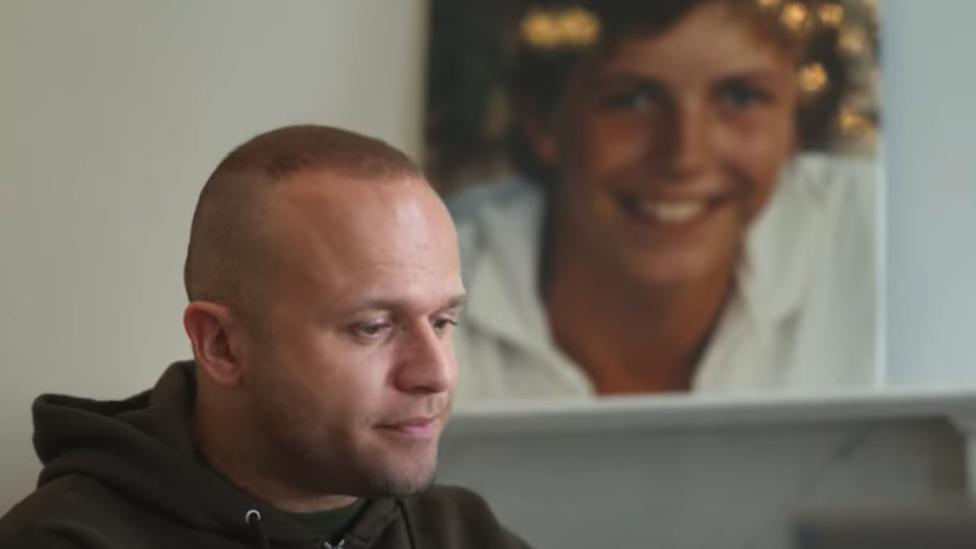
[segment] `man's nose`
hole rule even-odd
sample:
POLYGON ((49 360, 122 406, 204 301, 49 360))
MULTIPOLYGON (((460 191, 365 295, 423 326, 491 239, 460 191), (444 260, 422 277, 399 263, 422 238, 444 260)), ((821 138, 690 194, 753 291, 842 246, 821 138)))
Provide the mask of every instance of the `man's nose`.
POLYGON ((404 339, 394 376, 395 384, 400 391, 408 393, 434 394, 449 391, 455 378, 456 361, 451 344, 450 337, 441 334, 428 324, 408 327, 402 335, 404 339))

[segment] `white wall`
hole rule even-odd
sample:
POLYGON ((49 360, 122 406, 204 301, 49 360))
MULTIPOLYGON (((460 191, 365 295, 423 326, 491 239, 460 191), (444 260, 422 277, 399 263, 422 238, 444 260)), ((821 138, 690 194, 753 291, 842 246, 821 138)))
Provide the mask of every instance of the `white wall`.
POLYGON ((125 396, 150 386, 169 361, 190 356, 181 328, 181 269, 192 209, 199 189, 222 155, 253 134, 283 124, 310 121, 344 126, 379 136, 416 154, 419 150, 424 0, 173 0, 145 2, 122 0, 1 0, 0 9, 0 421, 0 514, 31 489, 37 469, 30 442, 29 402, 41 392, 67 392, 101 398, 125 396))
POLYGON ((882 102, 885 120, 886 171, 889 185, 887 267, 888 379, 893 385, 976 385, 976 65, 972 59, 976 48, 976 3, 971 0, 885 0, 884 13, 882 102))

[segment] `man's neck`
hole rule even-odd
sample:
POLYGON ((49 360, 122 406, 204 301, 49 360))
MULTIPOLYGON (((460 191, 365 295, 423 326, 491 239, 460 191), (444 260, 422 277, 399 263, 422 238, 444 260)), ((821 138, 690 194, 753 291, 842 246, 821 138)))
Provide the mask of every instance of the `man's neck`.
POLYGON ((255 441, 245 442, 239 429, 219 428, 219 420, 199 399, 191 421, 191 431, 194 442, 201 456, 214 471, 243 492, 278 509, 293 513, 308 513, 334 510, 348 506, 356 502, 357 498, 351 496, 310 494, 294 487, 303 484, 287 476, 295 469, 268 455, 267 448, 274 448, 273 443, 269 441, 265 444, 255 441))
POLYGON ((549 280, 544 285, 544 296, 553 337, 558 347, 586 371, 600 394, 684 391, 691 390, 697 366, 731 290, 732 280, 731 272, 698 282, 653 287, 618 276, 600 267, 597 262, 585 261, 578 255, 553 251, 549 280))

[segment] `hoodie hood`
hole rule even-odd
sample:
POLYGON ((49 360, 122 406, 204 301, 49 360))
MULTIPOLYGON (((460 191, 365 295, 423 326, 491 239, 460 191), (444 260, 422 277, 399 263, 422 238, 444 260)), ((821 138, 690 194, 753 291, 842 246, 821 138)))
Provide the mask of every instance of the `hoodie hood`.
MULTIPOLYGON (((213 532, 229 538, 253 542, 259 534, 273 545, 310 547, 313 542, 311 533, 279 511, 248 496, 199 463, 189 432, 189 425, 196 394, 195 366, 193 362, 180 362, 169 367, 154 388, 125 400, 102 401, 46 394, 36 400, 33 407, 35 429, 34 446, 44 466, 39 478, 39 487, 67 475, 80 475, 95 479, 136 503, 193 529, 213 532), (258 525, 253 524, 255 516, 260 517, 258 525)), ((367 547, 398 514, 396 500, 381 498, 370 501, 349 532, 346 546, 367 547)))

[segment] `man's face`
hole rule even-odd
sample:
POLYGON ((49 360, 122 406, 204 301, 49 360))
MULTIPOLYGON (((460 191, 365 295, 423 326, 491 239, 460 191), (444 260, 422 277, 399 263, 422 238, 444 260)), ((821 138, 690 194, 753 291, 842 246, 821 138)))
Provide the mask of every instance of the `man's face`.
POLYGON ((571 238, 603 265, 646 283, 679 283, 702 278, 735 263, 746 230, 767 202, 776 185, 781 166, 794 149, 797 91, 793 61, 786 51, 762 33, 748 17, 716 2, 695 8, 670 29, 656 36, 635 36, 621 40, 610 52, 581 66, 553 118, 547 144, 539 150, 548 151, 561 176, 555 189, 557 229, 569 227, 571 238))
POLYGON ((428 486, 435 470, 438 439, 449 415, 457 372, 451 334, 463 298, 454 228, 448 213, 434 192, 422 181, 364 182, 342 179, 332 174, 308 173, 280 187, 268 213, 259 248, 269 253, 261 295, 266 307, 257 323, 263 326, 247 344, 244 384, 261 430, 274 441, 282 461, 296 468, 288 473, 312 491, 358 496, 414 492, 428 486))

